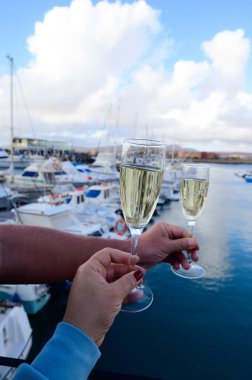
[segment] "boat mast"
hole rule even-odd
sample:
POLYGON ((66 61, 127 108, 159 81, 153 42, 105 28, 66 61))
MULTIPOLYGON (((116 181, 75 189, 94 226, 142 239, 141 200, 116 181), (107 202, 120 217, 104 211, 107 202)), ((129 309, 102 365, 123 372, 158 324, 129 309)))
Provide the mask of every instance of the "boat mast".
POLYGON ((13 183, 14 169, 14 157, 13 140, 14 136, 13 119, 13 61, 14 61, 12 57, 8 55, 7 56, 8 61, 9 59, 10 65, 10 126, 11 136, 10 155, 11 159, 10 166, 11 176, 11 180, 13 183))

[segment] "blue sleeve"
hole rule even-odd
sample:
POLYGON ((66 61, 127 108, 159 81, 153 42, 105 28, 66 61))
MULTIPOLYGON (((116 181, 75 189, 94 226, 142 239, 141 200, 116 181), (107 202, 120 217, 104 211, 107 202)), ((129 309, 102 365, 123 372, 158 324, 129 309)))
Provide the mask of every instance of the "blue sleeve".
POLYGON ((70 380, 86 380, 100 355, 100 351, 92 340, 79 329, 65 322, 61 322, 57 326, 56 330, 52 338, 47 343, 32 363, 31 365, 23 364, 19 367, 13 380, 70 380))

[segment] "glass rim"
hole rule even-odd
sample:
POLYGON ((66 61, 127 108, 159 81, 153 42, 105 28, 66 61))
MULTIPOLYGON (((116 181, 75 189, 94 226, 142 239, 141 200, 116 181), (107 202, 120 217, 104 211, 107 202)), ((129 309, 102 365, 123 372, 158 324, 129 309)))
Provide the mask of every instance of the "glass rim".
POLYGON ((182 167, 190 167, 205 168, 210 168, 210 165, 208 164, 201 164, 193 163, 191 164, 182 164, 182 167))
POLYGON ((142 146, 148 145, 146 146, 150 147, 165 147, 166 145, 166 144, 162 142, 157 140, 147 139, 126 139, 122 142, 125 143, 129 143, 142 146))

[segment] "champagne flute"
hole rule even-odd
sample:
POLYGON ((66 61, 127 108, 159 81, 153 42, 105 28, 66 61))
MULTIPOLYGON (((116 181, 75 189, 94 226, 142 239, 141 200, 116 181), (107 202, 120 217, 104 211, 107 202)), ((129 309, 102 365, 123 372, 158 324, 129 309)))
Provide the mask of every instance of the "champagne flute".
MULTIPOLYGON (((165 144, 157 141, 140 139, 134 139, 130 140, 125 140, 123 144, 120 172, 120 185, 122 209, 125 221, 129 228, 132 238, 131 254, 137 255, 137 248, 141 233, 151 218, 155 209, 159 196, 163 177, 165 162, 165 144)), ((129 295, 122 306, 122 311, 135 312, 143 311, 149 307, 153 300, 153 295, 151 289, 142 283, 134 289, 129 295)))
MULTIPOLYGON (((191 165, 183 165, 182 169, 180 191, 181 196, 180 199, 182 210, 184 215, 187 220, 188 228, 190 235, 192 236, 194 227, 196 223, 196 221, 200 216, 202 212, 206 199, 208 191, 209 181, 209 174, 210 170, 209 166, 205 165, 191 165)), ((195 279, 203 277, 205 274, 205 269, 199 265, 192 262, 191 258, 190 253, 187 253, 187 259, 190 264, 190 268, 187 270, 183 269, 181 265, 179 269, 177 270, 172 267, 173 273, 182 277, 190 279, 195 279)))

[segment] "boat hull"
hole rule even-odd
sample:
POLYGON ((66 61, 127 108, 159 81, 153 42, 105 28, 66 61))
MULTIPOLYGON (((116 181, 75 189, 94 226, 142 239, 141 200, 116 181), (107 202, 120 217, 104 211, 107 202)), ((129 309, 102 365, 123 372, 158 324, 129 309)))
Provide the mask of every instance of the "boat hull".
MULTIPOLYGON (((26 359, 28 355, 32 345, 32 329, 28 318, 23 306, 19 304, 2 301, 0 303, 0 354, 3 360, 6 357, 21 359, 26 359)), ((0 365, 0 379, 8 380, 12 379, 15 372, 16 368, 9 367, 7 363, 6 367, 5 365, 0 365)))
POLYGON ((35 314, 39 311, 46 305, 50 298, 51 294, 44 285, 21 285, 16 287, 12 285, 0 285, 0 299, 9 301, 20 302, 23 306, 27 314, 35 314))
POLYGON ((251 183, 252 183, 252 177, 244 177, 246 182, 251 183))

